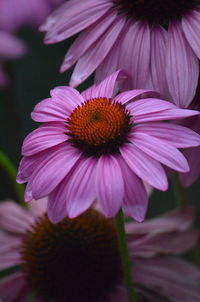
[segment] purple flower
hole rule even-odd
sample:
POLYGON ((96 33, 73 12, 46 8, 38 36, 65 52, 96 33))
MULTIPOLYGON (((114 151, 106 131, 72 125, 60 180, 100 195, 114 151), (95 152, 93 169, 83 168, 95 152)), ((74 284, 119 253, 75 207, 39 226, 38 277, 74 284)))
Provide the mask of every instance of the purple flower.
POLYGON ((28 182, 24 200, 29 201, 49 195, 48 208, 48 214, 51 221, 57 223, 66 216, 73 218, 87 210, 97 198, 106 216, 114 216, 122 206, 128 215, 143 222, 147 206, 147 196, 143 181, 156 188, 165 191, 168 186, 166 174, 161 163, 179 172, 187 172, 189 168, 186 160, 177 148, 184 148, 200 145, 200 139, 198 134, 182 126, 162 122, 200 114, 196 111, 177 108, 174 104, 159 99, 155 92, 144 90, 132 90, 113 96, 116 81, 119 76, 124 77, 124 73, 117 71, 98 85, 93 86, 81 94, 73 88, 65 86, 55 88, 51 92, 51 97, 37 104, 32 114, 33 120, 44 124, 27 136, 22 147, 23 158, 21 162, 17 179, 19 183, 28 182))
POLYGON ((161 92, 163 96, 172 98, 176 105, 180 107, 187 107, 193 99, 195 92, 199 75, 200 41, 200 10, 199 1, 171 0, 160 1, 150 0, 139 1, 135 0, 86 0, 81 2, 77 0, 71 0, 65 3, 47 19, 41 30, 47 32, 45 39, 46 44, 55 43, 64 40, 81 31, 81 34, 69 49, 60 70, 65 71, 77 62, 71 80, 70 85, 74 87, 82 82, 96 70, 96 81, 100 81, 114 71, 122 68, 128 70, 132 76, 132 81, 128 89, 151 87, 155 90, 161 92))
MULTIPOLYGON (((36 295, 32 302, 50 301, 53 297, 56 302, 64 301, 123 302, 128 302, 127 292, 123 280, 116 230, 112 220, 106 218, 100 213, 92 209, 72 220, 66 218, 56 225, 51 223, 40 207, 42 203, 33 201, 34 208, 25 209, 10 201, 0 202, 0 270, 19 265, 18 271, 0 280, 0 299, 7 302, 24 302, 33 291, 36 295)), ((152 220, 139 224, 131 222, 126 224, 130 256, 133 263, 133 274, 140 301, 165 302, 166 298, 174 302, 198 302, 200 298, 199 284, 200 280, 200 271, 190 263, 176 257, 175 255, 186 252, 196 244, 199 237, 199 231, 192 228, 194 217, 194 211, 190 207, 182 210, 177 210, 152 220)))

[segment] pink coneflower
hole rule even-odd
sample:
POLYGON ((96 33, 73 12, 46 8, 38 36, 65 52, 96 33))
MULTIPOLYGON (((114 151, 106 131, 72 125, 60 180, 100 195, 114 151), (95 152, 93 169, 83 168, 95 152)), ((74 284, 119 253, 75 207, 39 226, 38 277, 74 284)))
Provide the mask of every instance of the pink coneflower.
POLYGON ((173 124, 162 122, 164 120, 171 120, 196 115, 197 111, 179 109, 174 104, 158 99, 156 92, 141 90, 130 90, 113 97, 114 89, 118 76, 124 74, 118 71, 107 78, 101 83, 93 86, 81 94, 73 88, 65 86, 55 88, 51 92, 51 97, 40 102, 34 109, 32 116, 33 120, 45 123, 34 131, 25 139, 22 150, 24 157, 21 162, 17 179, 19 183, 28 182, 24 200, 29 201, 49 195, 48 208, 48 215, 52 222, 57 223, 66 216, 73 218, 79 215, 89 208, 97 197, 105 215, 114 216, 122 206, 128 215, 139 221, 143 221, 147 206, 147 196, 143 181, 160 190, 168 190, 167 178, 161 163, 175 170, 182 172, 187 172, 189 168, 186 160, 177 148, 183 148, 200 145, 200 139, 198 134, 184 127, 173 124))
POLYGON ((182 0, 145 0, 141 1, 135 0, 85 0, 81 2, 77 0, 69 0, 47 18, 46 22, 40 29, 47 32, 45 39, 46 44, 55 43, 64 40, 80 32, 80 35, 70 48, 61 67, 61 71, 65 71, 78 61, 73 73, 70 84, 74 87, 82 82, 96 70, 96 80, 99 81, 119 68, 127 69, 132 74, 132 82, 128 89, 143 88, 150 83, 154 89, 166 96, 170 93, 174 102, 181 107, 187 107, 194 97, 199 73, 198 58, 200 58, 200 4, 199 0, 192 0, 188 1, 182 0))
POLYGON ((63 2, 63 0, 0 0, 0 29, 10 32, 15 32, 23 26, 28 25, 39 26, 53 9, 63 2))
MULTIPOLYGON (((104 217, 101 213, 91 209, 73 220, 66 218, 56 225, 51 223, 43 211, 37 211, 37 215, 33 210, 27 210, 12 202, 0 202, 0 269, 5 269, 14 266, 18 266, 18 271, 0 281, 0 299, 7 302, 24 302, 26 298, 34 292, 33 302, 48 302, 52 301, 61 302, 118 302, 128 302, 126 290, 124 285, 116 230, 113 221, 104 217)), ((175 211, 164 216, 150 220, 143 224, 127 223, 127 229, 129 249, 133 263, 133 270, 136 286, 140 301, 147 301, 162 302, 168 300, 175 302, 198 302, 200 297, 199 281, 200 277, 200 271, 191 264, 174 256, 172 256, 186 251, 195 245, 199 236, 199 231, 191 228, 194 218, 193 209, 187 208, 183 210, 175 211)))
POLYGON ((0 87, 1 87, 5 86, 8 82, 8 79, 3 69, 3 62, 6 60, 15 59, 21 56, 26 52, 26 48, 23 42, 17 38, 10 34, 3 31, 0 31, 0 87))

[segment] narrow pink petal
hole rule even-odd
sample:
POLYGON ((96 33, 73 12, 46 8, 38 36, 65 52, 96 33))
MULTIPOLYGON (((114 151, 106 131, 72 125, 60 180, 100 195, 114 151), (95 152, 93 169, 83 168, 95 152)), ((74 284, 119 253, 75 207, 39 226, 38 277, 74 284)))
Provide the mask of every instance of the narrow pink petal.
POLYGON ((158 114, 159 113, 165 111, 169 109, 174 109, 178 107, 175 107, 172 103, 156 98, 144 98, 146 99, 137 100, 127 105, 127 109, 131 111, 132 115, 137 118, 138 117, 142 115, 158 114))
POLYGON ((155 91, 139 89, 134 89, 136 90, 131 90, 123 92, 119 94, 115 97, 115 101, 119 102, 126 105, 126 106, 134 100, 142 99, 150 97, 154 98, 159 97, 159 93, 155 92, 155 91))
POLYGON ((134 128, 134 132, 141 133, 145 133, 147 134, 163 140, 178 148, 185 148, 193 146, 199 146, 200 144, 200 135, 190 129, 179 125, 167 123, 159 122, 150 122, 147 124, 140 124, 135 126, 134 128))
POLYGON ((184 36, 181 27, 180 22, 173 23, 169 26, 168 33, 167 49, 166 68, 166 73, 169 90, 172 96, 173 100, 177 106, 185 108, 190 104, 195 94, 198 78, 199 69, 198 60, 184 36))
POLYGON ((124 196, 124 182, 121 167, 118 162, 117 157, 112 155, 106 156, 103 155, 99 158, 97 166, 96 186, 97 190, 97 197, 104 212, 106 216, 111 217, 116 215, 122 205, 124 196))
POLYGON ((55 123, 46 123, 35 130, 28 135, 25 139, 23 143, 22 150, 22 154, 25 156, 31 156, 42 151, 59 144, 65 142, 63 141, 67 141, 68 137, 65 133, 67 131, 66 126, 62 123, 57 123, 53 122, 55 123))
POLYGON ((66 122, 70 114, 76 106, 80 105, 84 100, 77 90, 74 89, 70 87, 58 87, 52 90, 51 89, 51 94, 52 98, 49 98, 44 100, 36 105, 31 115, 33 120, 40 122, 44 122, 61 121, 66 122))
POLYGON ((38 199, 42 197, 47 196, 50 192, 54 190, 55 188, 62 180, 68 173, 77 161, 81 154, 74 148, 68 144, 64 143, 57 147, 54 152, 49 151, 44 161, 42 161, 34 171, 30 178, 29 185, 30 192, 34 198, 34 199, 38 199))
POLYGON ((66 195, 67 201, 67 211, 70 218, 74 218, 80 215, 90 207, 94 201, 96 197, 96 188, 95 184, 96 168, 97 160, 91 157, 87 159, 83 157, 83 161, 78 164, 76 169, 73 171, 72 175, 69 179, 67 186, 67 197, 66 195))
POLYGON ((182 232, 170 232, 158 234, 151 236, 144 236, 138 239, 130 240, 129 250, 131 255, 148 258, 162 254, 162 255, 173 254, 175 255, 187 252, 197 244, 200 234, 198 230, 193 229, 182 232))
POLYGON ((64 189, 65 189, 66 185, 66 179, 64 179, 61 183, 61 184, 56 187, 49 196, 48 199, 48 203, 47 207, 48 217, 50 221, 54 224, 60 223, 59 222, 63 219, 68 216, 66 209, 66 202, 67 202, 66 198, 66 194, 63 194, 64 191, 66 193, 64 189))
POLYGON ((150 67, 151 77, 154 90, 155 89, 161 93, 161 95, 165 96, 167 92, 167 84, 165 71, 166 67, 166 40, 167 32, 160 26, 154 26, 151 32, 151 54, 150 67))
POLYGON ((71 86, 77 86, 93 73, 106 56, 120 33, 124 25, 125 21, 125 19, 121 17, 117 17, 115 21, 109 28, 93 46, 93 47, 89 48, 85 53, 79 60, 75 68, 71 78, 70 85, 71 86))
POLYGON ((194 10, 183 16, 182 21, 182 25, 183 31, 188 42, 198 58, 200 59, 200 39, 199 35, 200 29, 200 12, 194 10))
POLYGON ((14 202, 10 201, 0 202, 0 227, 7 231, 14 233, 21 234, 23 234, 30 226, 34 221, 34 219, 31 213, 26 209, 14 202))
POLYGON ((185 158, 180 151, 166 142, 161 139, 159 139, 145 133, 137 133, 137 131, 133 131, 131 138, 132 143, 151 157, 165 165, 173 169, 178 171, 185 172, 189 171, 189 167, 187 162, 185 158))
POLYGON ((140 178, 137 177, 124 161, 125 160, 121 160, 120 163, 120 168, 121 166, 123 176, 125 180, 124 183, 124 190, 125 194, 123 206, 127 215, 135 219, 136 221, 141 222, 144 220, 146 214, 148 203, 148 199, 146 190, 143 183, 140 178))
POLYGON ((121 47, 121 56, 119 64, 120 68, 127 70, 132 76, 132 88, 144 88, 147 77, 149 71, 150 53, 150 31, 149 27, 146 23, 138 22, 132 25, 131 22, 127 32, 124 39, 123 44, 121 47))
POLYGON ((180 174, 180 178, 183 185, 187 187, 188 186, 189 186, 198 179, 198 178, 200 174, 200 147, 195 147, 197 148, 190 148, 186 150, 182 150, 184 155, 187 159, 189 164, 190 170, 189 172, 182 174, 180 174))
POLYGON ((150 234, 151 235, 174 232, 183 232, 190 228, 193 224, 195 219, 195 211, 193 207, 184 207, 186 208, 181 208, 173 210, 161 216, 147 220, 145 223, 141 224, 133 223, 135 222, 130 222, 126 224, 126 233, 129 235, 135 234, 136 235, 146 235, 150 234))
MULTIPOLYGON (((59 42, 66 39, 75 34, 81 31, 89 26, 94 23, 107 12, 111 5, 110 1, 105 2, 105 1, 101 2, 97 1, 85 0, 84 3, 76 0, 72 6, 69 0, 69 8, 67 2, 65 8, 63 5, 63 11, 64 13, 59 16, 55 17, 50 17, 48 21, 55 25, 48 28, 50 26, 45 26, 48 31, 45 37, 45 43, 54 43, 59 42)), ((45 28, 43 25, 43 31, 45 28)))
POLYGON ((134 122, 137 123, 154 121, 171 120, 175 120, 184 118, 192 116, 199 115, 199 112, 194 110, 181 109, 177 109, 176 107, 174 108, 160 111, 148 114, 148 113, 135 116, 133 119, 134 122))
POLYGON ((61 67, 61 72, 65 71, 73 65, 90 47, 93 47, 93 43, 97 41, 100 37, 108 28, 113 22, 116 17, 116 12, 114 11, 110 11, 100 20, 99 20, 83 31, 75 41, 69 49, 65 57, 61 67))
POLYGON ((7 252, 6 254, 2 255, 0 253, 0 270, 4 270, 20 264, 22 263, 21 255, 19 251, 13 251, 11 252, 7 252))
POLYGON ((155 160, 134 145, 132 144, 126 144, 125 146, 120 149, 120 151, 124 159, 133 172, 139 177, 146 182, 152 186, 156 188, 164 191, 167 190, 168 186, 167 179, 165 172, 162 166, 155 160))
POLYGON ((2 300, 2 302, 12 302, 16 301, 19 302, 23 302, 23 300, 19 299, 18 299, 21 294, 21 292, 25 289, 26 285, 26 283, 24 275, 22 272, 18 272, 0 280, 0 297, 2 300))
POLYGON ((135 281, 140 284, 157 292, 166 297, 170 300, 174 301, 191 302, 198 302, 200 297, 200 290, 199 286, 200 278, 200 270, 190 263, 178 258, 174 257, 155 257, 151 259, 142 259, 136 258, 134 264, 135 262, 134 271, 135 281))

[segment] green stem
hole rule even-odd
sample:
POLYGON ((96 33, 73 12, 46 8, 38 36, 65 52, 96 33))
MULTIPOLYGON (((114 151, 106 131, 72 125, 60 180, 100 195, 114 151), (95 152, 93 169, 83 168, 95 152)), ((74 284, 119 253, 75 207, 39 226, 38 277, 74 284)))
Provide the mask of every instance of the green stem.
POLYGON ((182 186, 180 181, 178 173, 176 173, 176 174, 172 176, 173 186, 174 190, 174 194, 178 205, 179 207, 183 207, 187 205, 188 204, 188 200, 185 188, 182 186))
POLYGON ((0 152, 0 166, 7 174, 10 178, 10 180, 11 180, 17 196, 18 201, 24 205, 24 189, 23 185, 17 184, 16 182, 16 178, 17 172, 13 164, 9 158, 1 151, 0 152))
POLYGON ((120 210, 117 215, 116 218, 116 222, 118 233, 119 243, 121 255, 121 258, 123 269, 124 274, 127 287, 129 296, 129 302, 136 302, 138 301, 136 292, 134 286, 132 275, 131 263, 130 260, 128 250, 127 240, 125 231, 124 220, 124 215, 122 210, 120 210))

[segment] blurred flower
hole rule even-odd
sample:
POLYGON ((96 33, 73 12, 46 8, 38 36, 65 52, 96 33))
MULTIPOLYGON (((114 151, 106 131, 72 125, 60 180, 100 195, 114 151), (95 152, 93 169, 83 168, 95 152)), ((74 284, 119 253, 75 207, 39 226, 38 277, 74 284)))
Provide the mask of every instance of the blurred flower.
POLYGON ((74 87, 82 82, 96 70, 96 80, 100 81, 114 71, 120 68, 128 70, 132 76, 132 82, 128 89, 143 88, 148 84, 152 86, 154 90, 161 92, 166 98, 169 91, 174 102, 181 107, 187 107, 193 99, 195 92, 199 75, 198 57, 200 59, 200 10, 199 1, 171 0, 160 1, 150 0, 84 0, 80 5, 79 0, 71 0, 65 3, 48 17, 41 30, 46 31, 45 44, 55 43, 66 39, 81 31, 80 35, 70 48, 61 67, 61 71, 65 71, 78 61, 72 75, 70 85, 74 87))
POLYGON ((9 32, 15 32, 25 25, 38 26, 43 22, 50 12, 63 2, 63 0, 0 0, 0 29, 9 32))
MULTIPOLYGON (((124 285, 116 231, 112 220, 106 218, 100 213, 92 209, 75 219, 71 220, 66 218, 56 225, 50 222, 42 209, 37 210, 37 215, 33 209, 27 210, 12 202, 6 201, 0 203, 0 269, 4 269, 19 265, 18 271, 0 281, 0 298, 7 302, 23 302, 33 291, 36 295, 33 302, 48 302, 52 300, 59 302, 74 302, 78 301, 89 302, 128 302, 126 290, 124 285)), ((200 279, 200 271, 191 264, 172 255, 183 253, 195 245, 199 237, 199 231, 191 228, 194 218, 194 211, 190 207, 182 210, 177 210, 155 219, 150 220, 142 224, 132 223, 126 223, 130 255, 133 262, 133 273, 140 301, 157 302, 164 302, 166 298, 173 302, 198 302, 200 297, 199 283, 200 279)))
POLYGON ((57 223, 66 216, 73 218, 79 215, 89 208, 97 197, 105 215, 110 217, 115 215, 122 206, 128 215, 139 221, 144 221, 147 205, 147 195, 142 181, 160 190, 167 190, 168 185, 166 175, 161 163, 177 171, 187 172, 189 168, 186 160, 177 148, 186 148, 192 146, 200 146, 200 136, 187 128, 173 124, 160 122, 164 120, 171 120, 196 115, 197 111, 180 109, 168 102, 158 99, 155 92, 144 90, 133 90, 125 92, 113 97, 115 84, 118 77, 124 77, 124 73, 119 71, 106 78, 101 84, 93 86, 81 94, 73 88, 64 86, 55 88, 51 92, 51 97, 40 102, 34 109, 32 116, 33 120, 45 123, 26 137, 22 148, 23 158, 20 165, 17 181, 21 183, 28 182, 24 200, 29 201, 49 195, 48 208, 48 214, 51 221, 57 223))
POLYGON ((26 47, 24 43, 20 40, 14 36, 9 33, 8 33, 1 31, 0 32, 0 87, 4 87, 8 82, 9 81, 3 69, 3 63, 5 60, 14 59, 19 57, 23 55, 26 51, 26 47))

